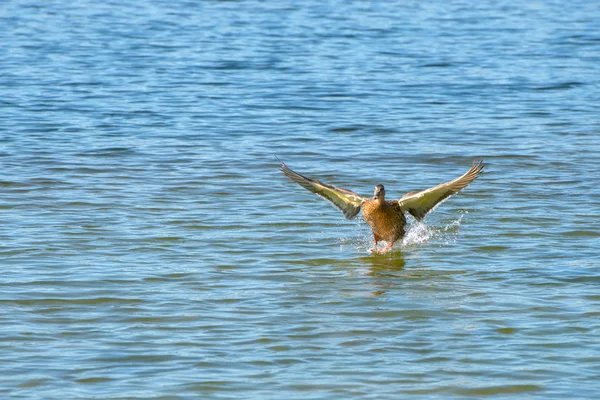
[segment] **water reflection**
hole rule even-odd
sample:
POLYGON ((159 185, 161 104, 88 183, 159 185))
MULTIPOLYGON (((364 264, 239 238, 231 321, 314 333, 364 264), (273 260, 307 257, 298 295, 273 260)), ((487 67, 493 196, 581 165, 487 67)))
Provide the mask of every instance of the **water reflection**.
POLYGON ((372 283, 377 290, 370 293, 374 296, 380 296, 386 293, 390 287, 397 285, 397 280, 392 278, 398 278, 400 277, 405 265, 405 261, 401 252, 394 251, 386 254, 373 254, 369 256, 359 258, 357 261, 369 271, 365 275, 375 278, 372 283))
POLYGON ((397 273, 403 270, 405 266, 405 260, 402 252, 395 251, 383 254, 374 254, 364 257, 359 258, 358 260, 361 264, 369 269, 368 276, 379 276, 383 277, 388 276, 397 276, 397 273))
POLYGON ((433 268, 421 265, 418 268, 412 265, 405 268, 406 262, 403 252, 393 252, 385 254, 380 254, 362 257, 356 260, 367 271, 363 274, 371 278, 369 284, 373 286, 376 290, 371 292, 374 296, 380 296, 393 289, 410 296, 419 298, 435 296, 441 292, 448 291, 452 292, 457 290, 456 281, 453 277, 455 275, 462 275, 466 273, 463 269, 433 268))

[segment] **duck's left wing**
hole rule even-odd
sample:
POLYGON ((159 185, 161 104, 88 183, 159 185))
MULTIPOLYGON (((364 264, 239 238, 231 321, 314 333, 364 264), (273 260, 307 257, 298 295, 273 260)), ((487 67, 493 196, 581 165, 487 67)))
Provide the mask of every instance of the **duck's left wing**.
POLYGON ((484 166, 483 161, 479 160, 478 162, 474 162, 471 168, 463 175, 453 180, 422 191, 408 193, 401 198, 398 203, 403 211, 408 212, 415 217, 419 221, 423 219, 425 215, 446 199, 462 190, 477 178, 480 174, 484 166))
POLYGON ((366 199, 352 191, 323 183, 318 180, 308 178, 290 169, 282 161, 281 166, 282 172, 296 183, 308 190, 324 198, 330 202, 342 212, 346 219, 352 219, 358 214, 363 203, 366 199))

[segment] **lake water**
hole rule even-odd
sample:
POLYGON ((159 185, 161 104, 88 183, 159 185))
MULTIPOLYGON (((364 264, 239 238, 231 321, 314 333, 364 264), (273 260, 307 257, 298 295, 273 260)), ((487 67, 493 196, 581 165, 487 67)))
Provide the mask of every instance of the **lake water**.
POLYGON ((372 2, 320 1, 14 1, 0 4, 0 304, 0 395, 4 398, 150 399, 203 398, 226 399, 435 399, 460 398, 596 399, 600 390, 600 25, 597 1, 372 2), (334 207, 288 180, 278 169, 277 156, 298 172, 369 196, 377 183, 385 184, 389 199, 454 178, 465 172, 475 157, 485 158, 485 174, 418 224, 412 219, 407 237, 386 255, 370 255, 371 233, 361 220, 346 221, 334 207))

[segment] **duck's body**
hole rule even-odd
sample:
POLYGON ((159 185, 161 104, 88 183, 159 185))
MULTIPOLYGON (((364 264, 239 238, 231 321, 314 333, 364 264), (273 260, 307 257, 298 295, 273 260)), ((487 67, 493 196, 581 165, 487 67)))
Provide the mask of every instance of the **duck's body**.
POLYGON ((363 218, 372 229, 374 237, 375 247, 380 240, 388 243, 384 251, 391 249, 393 243, 404 236, 405 232, 406 219, 404 213, 408 212, 419 221, 429 212, 446 199, 460 191, 473 181, 481 172, 483 168, 483 161, 474 164, 467 173, 453 180, 422 191, 410 192, 398 200, 385 201, 385 190, 383 185, 376 185, 373 198, 365 198, 349 190, 326 184, 303 176, 291 170, 282 162, 281 167, 284 174, 303 187, 329 201, 341 211, 347 219, 352 219, 362 210, 363 218))
POLYGON ((370 200, 370 199, 363 202, 362 207, 362 215, 364 220, 371 228, 373 232, 375 247, 381 239, 389 244, 392 244, 399 239, 404 236, 405 232, 406 219, 397 201, 388 201, 381 199, 370 200))

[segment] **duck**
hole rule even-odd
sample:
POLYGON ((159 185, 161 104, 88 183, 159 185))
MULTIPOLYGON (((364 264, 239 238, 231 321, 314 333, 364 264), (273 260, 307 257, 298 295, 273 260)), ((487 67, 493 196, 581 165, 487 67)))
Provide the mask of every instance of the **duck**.
POLYGON ((346 219, 354 219, 362 211, 362 217, 372 230, 374 242, 374 246, 370 251, 374 253, 384 253, 390 251, 395 243, 405 235, 407 222, 405 214, 411 214, 418 222, 443 202, 469 185, 482 173, 484 166, 483 160, 475 160, 469 170, 459 177, 424 190, 414 191, 405 194, 399 199, 387 200, 385 187, 380 183, 375 186, 372 198, 362 196, 350 190, 342 188, 307 177, 290 169, 284 162, 280 161, 280 168, 283 174, 299 185, 311 192, 325 199, 342 212, 346 219), (383 248, 378 250, 377 245, 382 241, 388 244, 383 248))

